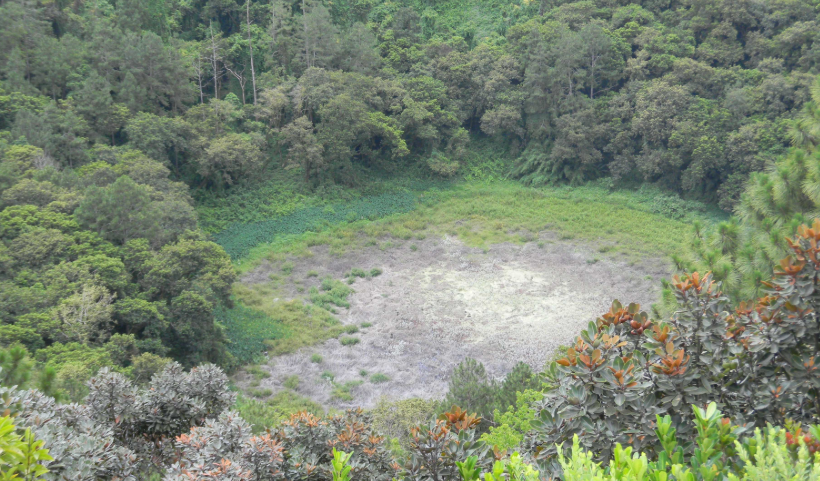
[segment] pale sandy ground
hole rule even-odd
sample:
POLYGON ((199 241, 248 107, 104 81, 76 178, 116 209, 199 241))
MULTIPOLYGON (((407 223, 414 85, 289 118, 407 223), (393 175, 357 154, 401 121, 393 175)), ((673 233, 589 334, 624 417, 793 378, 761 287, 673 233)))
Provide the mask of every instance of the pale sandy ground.
MULTIPOLYGON (((592 319, 607 311, 613 299, 639 303, 647 309, 659 298, 660 279, 672 273, 667 261, 651 258, 635 265, 598 253, 594 248, 552 238, 551 233, 542 233, 539 240, 523 244, 494 244, 486 251, 468 247, 452 236, 411 242, 384 251, 375 246, 347 253, 342 257, 331 256, 323 247, 314 248, 313 257, 290 259, 294 266, 290 279, 300 280, 303 286, 318 285, 320 277, 330 276, 340 279, 353 268, 380 268, 384 273, 372 279, 358 279, 353 285, 349 309, 338 308, 338 318, 345 324, 373 323, 354 335, 362 340, 357 346, 342 346, 336 339, 270 360, 268 367, 272 375, 259 386, 277 391, 288 376, 299 375, 300 381, 297 392, 327 406, 342 408, 354 406, 372 407, 381 395, 391 399, 442 397, 447 390, 448 378, 454 366, 468 356, 481 361, 491 376, 501 379, 520 360, 539 371, 556 347, 569 343, 592 319), (365 381, 352 389, 353 401, 343 402, 332 397, 332 384, 321 377, 323 371, 333 372, 336 382, 365 381), (386 374, 391 381, 373 385, 360 371, 386 374), (309 361, 315 352, 324 358, 320 365, 309 361), (318 271, 319 278, 307 278, 307 271, 318 271)), ((280 270, 279 265, 265 264, 243 277, 245 283, 268 282, 270 273, 280 270)), ((284 297, 303 297, 289 282, 284 297)))

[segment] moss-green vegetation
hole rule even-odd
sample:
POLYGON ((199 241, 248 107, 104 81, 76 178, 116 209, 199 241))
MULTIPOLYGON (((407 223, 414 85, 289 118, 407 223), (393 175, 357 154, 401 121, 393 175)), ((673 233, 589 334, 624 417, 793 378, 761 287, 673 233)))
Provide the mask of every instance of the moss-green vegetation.
POLYGON ((288 335, 282 337, 263 341, 270 355, 275 355, 292 352, 301 347, 311 345, 321 341, 339 336, 344 330, 344 326, 326 310, 310 304, 306 304, 299 300, 289 301, 276 300, 270 288, 262 284, 248 286, 237 284, 234 290, 237 297, 241 299, 245 305, 262 313, 269 318, 278 322, 288 335))
POLYGON ((682 249, 690 221, 700 219, 709 223, 725 218, 725 214, 698 202, 686 201, 648 186, 627 190, 613 190, 601 183, 576 188, 558 187, 528 188, 512 182, 500 181, 488 183, 466 182, 453 184, 446 190, 433 189, 422 193, 414 211, 373 221, 360 221, 328 226, 321 232, 310 232, 295 236, 282 236, 248 251, 249 255, 237 263, 240 272, 247 271, 266 258, 276 259, 283 255, 309 255, 313 246, 328 245, 331 251, 340 255, 350 249, 372 245, 387 249, 406 239, 448 234, 457 236, 470 246, 486 247, 499 242, 526 242, 535 240, 534 234, 544 230, 555 232, 563 240, 604 243, 608 254, 624 253, 633 257, 674 253, 682 249))
POLYGON ((306 411, 321 415, 326 411, 316 403, 291 391, 281 391, 265 401, 261 401, 240 396, 237 400, 235 408, 243 418, 251 424, 254 433, 264 432, 266 428, 275 426, 289 418, 291 414, 300 411, 306 411))
POLYGON ((283 386, 289 389, 293 390, 297 390, 299 386, 300 382, 300 379, 298 375, 292 375, 285 379, 284 383, 283 381, 283 386))
POLYGON ((232 259, 239 259, 245 256, 257 245, 273 241, 276 237, 302 234, 309 231, 320 232, 328 226, 344 222, 354 222, 363 219, 375 219, 412 210, 415 201, 414 194, 407 192, 398 192, 393 194, 385 194, 364 199, 347 204, 341 204, 330 207, 308 207, 284 216, 249 224, 233 224, 214 236, 214 240, 223 247, 232 259))
POLYGON ((386 375, 381 373, 377 373, 370 376, 370 382, 377 384, 385 382, 387 382, 391 379, 386 375))
POLYGON ((225 332, 229 340, 228 351, 242 364, 258 361, 267 348, 266 341, 273 341, 285 338, 289 335, 289 331, 282 321, 256 309, 251 309, 239 302, 235 302, 232 308, 221 306, 215 311, 215 319, 225 328, 225 332))
POLYGON ((334 383, 333 389, 331 395, 332 397, 341 401, 352 401, 353 399, 352 389, 362 384, 364 381, 349 381, 341 384, 334 383))
POLYGON ((327 310, 331 312, 335 312, 335 307, 349 307, 349 303, 346 299, 353 290, 339 281, 328 277, 322 280, 320 288, 312 287, 309 292, 309 298, 312 303, 319 307, 327 310))
POLYGON ((255 398, 263 398, 270 397, 273 393, 272 389, 266 388, 252 388, 248 390, 248 394, 255 398))

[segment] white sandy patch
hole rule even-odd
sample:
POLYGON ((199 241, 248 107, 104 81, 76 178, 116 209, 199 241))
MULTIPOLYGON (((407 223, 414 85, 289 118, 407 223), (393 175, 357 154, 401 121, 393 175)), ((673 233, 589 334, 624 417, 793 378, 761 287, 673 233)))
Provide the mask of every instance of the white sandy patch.
MULTIPOLYGON (((467 247, 453 237, 415 241, 383 251, 375 247, 352 252, 339 259, 318 248, 311 258, 295 259, 291 279, 303 280, 304 285, 319 284, 316 278, 306 279, 307 271, 319 271, 319 278, 329 275, 339 280, 353 268, 381 268, 384 274, 368 280, 359 279, 351 286, 356 290, 349 298, 351 309, 339 309, 339 319, 346 324, 372 323, 355 334, 362 342, 348 348, 335 339, 270 361, 271 378, 262 381, 262 386, 281 390, 284 379, 295 374, 301 378, 298 393, 333 407, 372 406, 382 394, 392 399, 441 397, 447 390, 447 380, 454 366, 468 356, 483 362, 491 376, 502 378, 520 360, 539 370, 557 346, 569 343, 593 319, 607 310, 613 299, 640 303, 647 308, 658 299, 660 278, 669 275, 669 266, 662 260, 645 261, 639 267, 605 257, 591 249, 548 240, 540 248, 537 243, 493 245, 487 252, 467 247), (353 401, 344 402, 332 397, 333 385, 320 377, 323 372, 332 372, 338 385, 350 381, 364 381, 352 389, 353 401), (377 372, 388 376, 391 381, 373 385, 368 377, 377 372), (309 361, 314 352, 324 357, 320 365, 309 361)), ((245 283, 263 282, 277 266, 265 265, 242 278, 245 283)), ((290 297, 299 296, 294 288, 290 297)))

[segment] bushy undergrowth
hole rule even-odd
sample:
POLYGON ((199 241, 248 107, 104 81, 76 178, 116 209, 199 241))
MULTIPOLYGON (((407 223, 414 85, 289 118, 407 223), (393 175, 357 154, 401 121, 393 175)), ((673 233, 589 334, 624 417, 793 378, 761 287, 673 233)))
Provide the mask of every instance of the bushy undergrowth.
POLYGON ((518 363, 500 383, 489 378, 482 363, 468 357, 454 369, 449 382, 449 390, 442 404, 443 410, 450 406, 461 406, 469 411, 478 413, 484 421, 480 428, 483 433, 488 427, 494 424, 495 416, 499 411, 504 412, 511 408, 516 402, 516 393, 541 388, 541 381, 539 376, 532 372, 530 366, 522 362, 518 363))
POLYGON ((274 428, 290 418, 291 414, 297 412, 307 412, 317 415, 323 415, 325 411, 320 405, 291 391, 283 390, 264 401, 242 397, 238 398, 234 409, 251 425, 251 429, 254 434, 265 432, 268 428, 274 428))
POLYGON ((796 439, 788 429, 769 426, 755 429, 753 436, 739 437, 737 426, 733 426, 728 418, 723 418, 715 403, 711 403, 705 410, 694 406, 696 436, 694 449, 688 452, 680 446, 669 416, 657 416, 657 438, 661 448, 656 458, 617 444, 606 467, 595 461, 593 453, 584 451, 577 436, 573 437, 571 455, 567 458, 559 451, 558 455, 563 481, 652 481, 669 479, 678 481, 713 480, 784 481, 788 480, 813 481, 820 480, 820 454, 814 446, 820 439, 820 426, 812 427, 813 434, 796 439))

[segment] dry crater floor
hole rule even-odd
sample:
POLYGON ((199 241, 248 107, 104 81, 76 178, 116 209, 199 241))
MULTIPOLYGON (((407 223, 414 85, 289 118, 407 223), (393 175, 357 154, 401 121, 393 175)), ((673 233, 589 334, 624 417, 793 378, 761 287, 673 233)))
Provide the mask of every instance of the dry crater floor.
MULTIPOLYGON (((671 274, 669 263, 661 258, 645 259, 636 263, 601 254, 595 248, 557 239, 543 231, 535 240, 523 244, 503 243, 484 249, 468 247, 455 237, 428 238, 385 249, 374 246, 348 252, 341 256, 330 255, 326 247, 313 247, 313 256, 288 259, 294 266, 289 278, 300 279, 301 294, 291 282, 284 286, 284 299, 305 297, 306 289, 328 276, 341 280, 353 268, 382 270, 381 276, 356 280, 349 298, 350 309, 338 308, 337 318, 344 324, 368 325, 352 335, 361 339, 358 344, 344 347, 337 338, 272 359, 265 367, 272 374, 259 387, 279 391, 288 377, 299 376, 297 393, 331 408, 372 407, 382 395, 391 400, 441 397, 447 392, 449 375, 457 364, 469 356, 483 363, 490 377, 501 378, 520 360, 539 370, 558 346, 569 344, 587 324, 608 309, 613 299, 639 303, 646 308, 659 299, 660 279, 671 274), (341 400, 333 390, 346 383, 352 400, 341 400), (390 380, 374 384, 370 376, 381 373, 390 380), (321 355, 321 363, 310 361, 313 354, 321 355), (310 271, 318 272, 318 277, 307 277, 310 271)), ((281 269, 278 264, 265 262, 240 280, 247 284, 269 282, 269 275, 281 269)))

